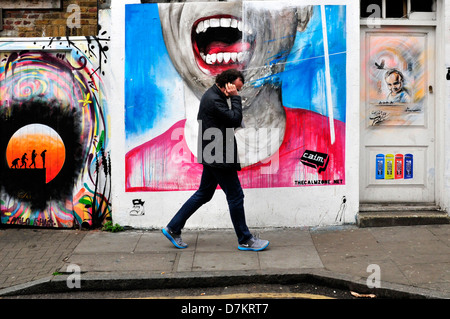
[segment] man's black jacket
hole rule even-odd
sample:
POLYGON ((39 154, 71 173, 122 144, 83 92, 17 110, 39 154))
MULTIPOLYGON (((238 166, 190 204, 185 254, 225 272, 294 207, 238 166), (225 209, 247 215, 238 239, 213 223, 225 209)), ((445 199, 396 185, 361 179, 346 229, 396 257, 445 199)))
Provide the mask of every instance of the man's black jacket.
POLYGON ((240 96, 230 96, 231 108, 227 105, 227 98, 223 92, 215 84, 208 89, 202 97, 200 103, 198 116, 199 126, 198 151, 198 161, 203 164, 219 168, 225 168, 237 170, 241 169, 238 158, 237 146, 234 134, 234 129, 240 126, 242 121, 242 105, 240 96))

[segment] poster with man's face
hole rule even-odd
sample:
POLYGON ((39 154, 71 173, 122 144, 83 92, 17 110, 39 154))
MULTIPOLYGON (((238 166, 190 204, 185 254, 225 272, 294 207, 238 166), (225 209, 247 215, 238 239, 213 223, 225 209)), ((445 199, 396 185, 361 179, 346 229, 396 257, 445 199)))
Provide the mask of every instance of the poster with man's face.
POLYGON ((369 125, 424 125, 425 94, 426 84, 426 55, 425 44, 426 40, 424 36, 407 34, 407 35, 398 34, 396 35, 379 33, 370 35, 367 39, 368 50, 366 54, 367 60, 363 63, 368 81, 366 87, 366 104, 369 108, 369 125))
POLYGON ((345 184, 346 64, 346 7, 333 5, 302 6, 288 1, 239 1, 235 2, 192 2, 126 5, 125 90, 125 131, 126 135, 125 182, 127 192, 195 190, 199 183, 203 166, 197 162, 198 123, 197 118, 200 97, 214 84, 216 75, 227 69, 234 68, 244 72, 245 84, 241 92, 243 108, 243 124, 235 133, 242 170, 238 173, 243 188, 292 187, 345 184))

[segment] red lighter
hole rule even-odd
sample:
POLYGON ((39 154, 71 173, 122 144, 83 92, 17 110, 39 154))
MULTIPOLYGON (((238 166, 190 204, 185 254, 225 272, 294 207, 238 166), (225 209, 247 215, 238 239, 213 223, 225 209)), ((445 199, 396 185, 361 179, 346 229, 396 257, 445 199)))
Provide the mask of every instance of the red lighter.
POLYGON ((403 154, 396 154, 395 157, 395 179, 403 179, 403 168, 404 158, 403 154))

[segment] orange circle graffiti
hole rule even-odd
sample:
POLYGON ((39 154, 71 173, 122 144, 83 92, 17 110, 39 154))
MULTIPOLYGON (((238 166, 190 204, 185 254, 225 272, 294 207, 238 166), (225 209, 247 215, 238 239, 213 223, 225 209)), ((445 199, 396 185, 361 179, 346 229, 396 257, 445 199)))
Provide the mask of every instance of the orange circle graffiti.
POLYGON ((43 169, 45 164, 46 174, 46 183, 48 183, 56 177, 62 168, 64 164, 66 156, 64 143, 58 133, 48 126, 40 124, 31 124, 21 128, 13 134, 8 144, 6 152, 6 156, 9 167, 13 169, 43 169), (22 159, 26 152, 26 165, 23 164, 22 159), (33 162, 33 149, 35 152, 34 165, 33 162), (44 150, 46 150, 44 156, 41 155, 44 150))

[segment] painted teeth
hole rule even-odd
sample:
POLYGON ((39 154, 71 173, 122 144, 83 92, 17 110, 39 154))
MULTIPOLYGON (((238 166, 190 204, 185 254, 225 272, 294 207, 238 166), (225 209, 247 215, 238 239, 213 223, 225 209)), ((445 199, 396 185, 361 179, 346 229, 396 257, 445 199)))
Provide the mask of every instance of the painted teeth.
MULTIPOLYGON (((245 25, 240 21, 236 19, 232 18, 212 18, 199 22, 196 28, 196 33, 199 34, 206 31, 210 28, 215 28, 219 27, 226 28, 232 28, 237 29, 242 32, 243 31, 250 35, 254 33, 251 28, 245 25)), ((201 57, 205 63, 212 65, 213 64, 225 64, 238 62, 239 63, 246 59, 249 53, 247 52, 224 52, 209 54, 205 54, 202 52, 200 52, 201 57)))
POLYGON ((224 64, 237 62, 241 62, 247 57, 248 53, 249 52, 219 52, 221 53, 208 54, 200 53, 201 56, 203 60, 204 61, 208 64, 212 65, 213 64, 224 64))
POLYGON ((213 19, 204 20, 198 23, 196 30, 197 35, 198 34, 202 32, 206 32, 210 27, 213 28, 217 27, 230 28, 236 28, 240 31, 242 32, 243 31, 249 34, 252 34, 253 32, 250 27, 246 26, 243 26, 242 22, 236 19, 232 18, 211 18, 213 19))

